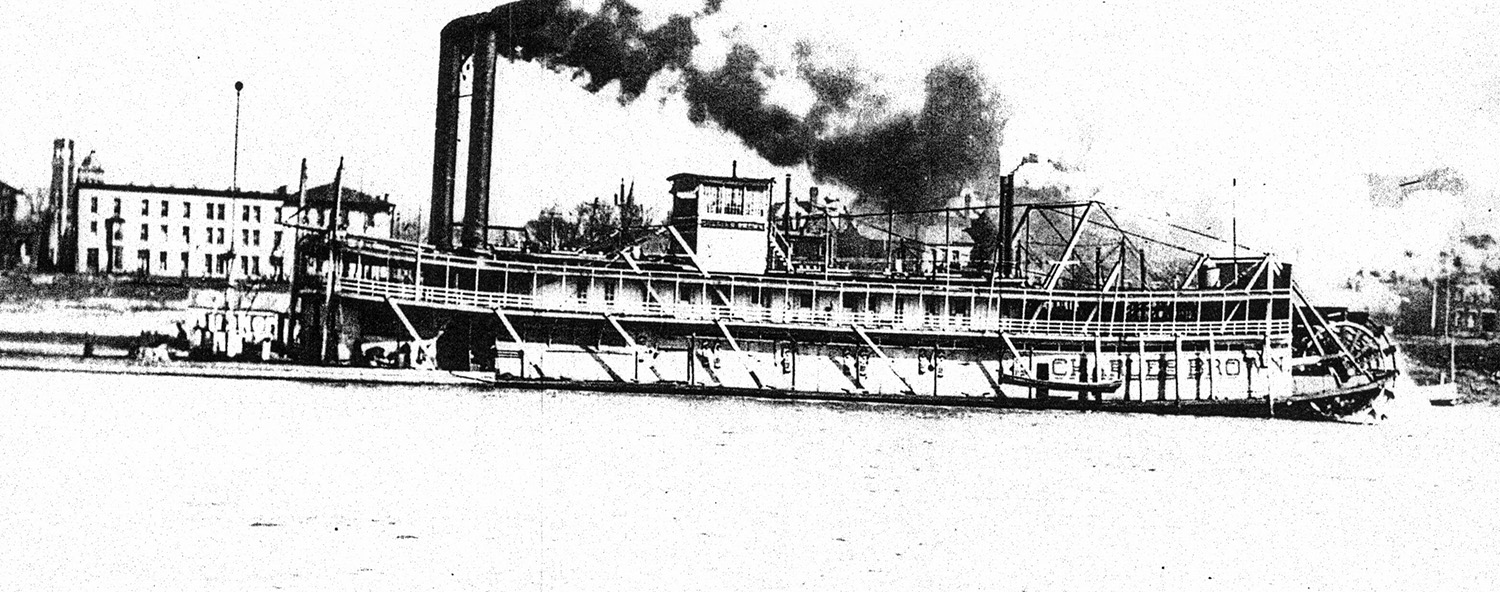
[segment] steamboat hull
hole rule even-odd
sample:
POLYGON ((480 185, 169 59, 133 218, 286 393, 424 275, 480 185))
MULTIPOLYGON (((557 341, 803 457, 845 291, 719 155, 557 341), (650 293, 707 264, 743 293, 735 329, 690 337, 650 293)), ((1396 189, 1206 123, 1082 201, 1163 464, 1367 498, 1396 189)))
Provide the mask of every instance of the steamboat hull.
POLYGON ((894 395, 870 393, 801 391, 696 385, 675 382, 639 383, 604 381, 532 380, 501 378, 491 382, 499 388, 524 390, 549 389, 612 393, 714 398, 727 397, 779 401, 838 402, 1017 410, 1128 413, 1182 416, 1224 417, 1365 423, 1381 419, 1377 410, 1379 402, 1392 396, 1383 381, 1336 394, 1268 403, 1264 400, 1243 399, 1229 400, 1101 400, 1054 397, 1032 398, 894 395))

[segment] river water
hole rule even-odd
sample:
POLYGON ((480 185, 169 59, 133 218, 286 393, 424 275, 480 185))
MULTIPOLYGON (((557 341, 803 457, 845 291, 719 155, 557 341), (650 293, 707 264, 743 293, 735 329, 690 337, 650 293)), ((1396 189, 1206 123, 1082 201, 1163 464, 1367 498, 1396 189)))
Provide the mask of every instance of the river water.
POLYGON ((1182 590, 1488 590, 1500 583, 1500 408, 1424 408, 1378 426, 1060 412, 1029 412, 449 388, 341 387, 287 382, 0 372, 0 588, 10 589, 763 590, 771 589, 1182 590))

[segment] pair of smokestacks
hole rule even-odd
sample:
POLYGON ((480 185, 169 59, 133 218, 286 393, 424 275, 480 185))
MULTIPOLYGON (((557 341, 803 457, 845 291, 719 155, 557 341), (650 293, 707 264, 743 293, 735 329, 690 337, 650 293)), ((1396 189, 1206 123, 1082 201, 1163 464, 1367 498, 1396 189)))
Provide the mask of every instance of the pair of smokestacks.
POLYGON ((433 185, 428 238, 430 243, 441 248, 451 248, 458 138, 460 89, 463 63, 473 57, 473 77, 464 221, 460 241, 465 249, 474 249, 484 245, 489 224, 489 214, 495 91, 495 66, 498 55, 514 58, 520 41, 542 28, 556 11, 556 0, 524 0, 499 6, 489 12, 462 17, 449 23, 441 32, 434 145, 433 185))

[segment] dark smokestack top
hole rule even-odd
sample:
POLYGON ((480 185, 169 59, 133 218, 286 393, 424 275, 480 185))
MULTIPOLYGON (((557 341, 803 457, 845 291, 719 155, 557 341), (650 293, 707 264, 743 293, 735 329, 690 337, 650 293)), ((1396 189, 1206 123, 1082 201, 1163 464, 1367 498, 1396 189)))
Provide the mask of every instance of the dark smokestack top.
POLYGON ((733 178, 737 177, 737 160, 733 160, 732 163, 731 177, 733 178))
POLYGON ((512 34, 523 36, 527 35, 543 26, 551 17, 561 12, 569 6, 565 0, 520 0, 500 5, 487 12, 474 14, 452 20, 442 30, 441 34, 443 38, 467 37, 482 29, 494 29, 505 38, 509 39, 512 34))

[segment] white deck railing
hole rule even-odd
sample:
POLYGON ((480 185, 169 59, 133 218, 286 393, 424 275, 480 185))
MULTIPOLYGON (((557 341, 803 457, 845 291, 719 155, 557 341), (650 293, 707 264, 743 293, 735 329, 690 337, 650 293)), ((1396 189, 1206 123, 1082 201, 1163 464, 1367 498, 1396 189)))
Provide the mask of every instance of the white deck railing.
POLYGON ((1107 337, 1162 336, 1208 337, 1253 336, 1285 334, 1291 332, 1291 321, 1147 322, 1118 322, 1003 319, 993 314, 975 315, 931 315, 918 312, 892 313, 679 303, 639 302, 532 295, 413 285, 404 283, 346 277, 339 280, 338 291, 341 295, 377 299, 387 298, 429 306, 480 310, 537 311, 593 315, 610 314, 622 317, 673 319, 710 322, 718 320, 771 324, 846 328, 855 325, 871 329, 893 329, 950 333, 992 333, 997 331, 1009 334, 1073 337, 1107 337))

